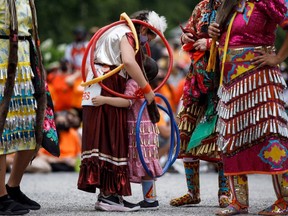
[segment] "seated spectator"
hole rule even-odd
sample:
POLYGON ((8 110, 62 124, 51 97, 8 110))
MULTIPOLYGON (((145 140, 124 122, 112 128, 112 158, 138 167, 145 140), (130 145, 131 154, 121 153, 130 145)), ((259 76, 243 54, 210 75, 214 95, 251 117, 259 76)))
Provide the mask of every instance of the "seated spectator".
POLYGON ((68 61, 67 61, 63 59, 60 62, 60 67, 53 71, 48 74, 47 79, 48 84, 51 95, 53 100, 54 108, 55 112, 69 109, 73 106, 71 98, 73 98, 74 90, 74 85, 66 81, 68 80, 71 75, 71 70, 68 68, 70 67, 68 61))
POLYGON ((37 156, 32 163, 27 169, 28 172, 48 172, 50 171, 55 172, 66 171, 70 172, 75 170, 80 158, 81 148, 81 140, 79 134, 76 129, 71 126, 70 122, 67 117, 67 111, 63 111, 55 113, 55 120, 58 133, 59 137, 60 153, 60 158, 53 156, 44 149, 42 147, 39 151, 37 156), (49 166, 50 170, 46 167, 49 166))

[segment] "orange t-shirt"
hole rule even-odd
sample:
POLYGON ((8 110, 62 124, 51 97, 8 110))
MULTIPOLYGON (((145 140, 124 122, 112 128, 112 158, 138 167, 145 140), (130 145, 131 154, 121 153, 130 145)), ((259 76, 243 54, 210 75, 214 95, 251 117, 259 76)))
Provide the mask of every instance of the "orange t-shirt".
POLYGON ((71 98, 73 98, 73 86, 70 86, 65 82, 66 78, 70 75, 66 74, 51 74, 48 78, 48 85, 51 95, 53 101, 54 107, 55 112, 65 110, 71 109, 72 107, 72 103, 71 98))
POLYGON ((180 101, 183 94, 183 91, 185 82, 185 78, 183 78, 178 84, 178 85, 174 92, 175 102, 177 105, 178 105, 180 101))
MULTIPOLYGON (((168 101, 171 107, 173 112, 175 113, 177 109, 178 102, 176 97, 175 96, 175 90, 173 86, 166 83, 162 87, 158 92, 159 93, 163 95, 168 101)), ((158 104, 162 104, 164 103, 161 98, 158 98, 158 96, 155 100, 158 104)))
POLYGON ((82 100, 84 89, 85 88, 80 85, 82 82, 82 78, 81 76, 77 78, 74 83, 73 88, 72 106, 72 107, 77 108, 82 108, 82 104, 81 106, 82 100))

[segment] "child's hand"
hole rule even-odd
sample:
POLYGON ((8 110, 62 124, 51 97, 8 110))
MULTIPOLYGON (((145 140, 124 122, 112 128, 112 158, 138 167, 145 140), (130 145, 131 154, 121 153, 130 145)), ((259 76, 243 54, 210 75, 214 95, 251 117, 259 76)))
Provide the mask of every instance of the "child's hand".
POLYGON ((105 104, 105 97, 103 96, 99 96, 101 95, 94 97, 93 96, 92 101, 93 105, 97 106, 101 106, 101 105, 105 104))

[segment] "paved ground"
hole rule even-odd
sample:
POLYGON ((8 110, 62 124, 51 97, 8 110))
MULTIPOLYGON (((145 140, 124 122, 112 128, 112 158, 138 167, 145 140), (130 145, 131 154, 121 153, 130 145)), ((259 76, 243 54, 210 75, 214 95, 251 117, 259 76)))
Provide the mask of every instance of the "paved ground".
MULTIPOLYGON (((118 212, 110 213, 97 211, 93 210, 97 195, 80 191, 76 189, 78 173, 52 173, 50 174, 25 174, 21 187, 24 192, 32 198, 39 201, 42 207, 39 211, 31 211, 29 215, 53 215, 62 216, 67 215, 90 216, 95 215, 106 216, 123 215, 125 213, 118 212)), ((157 180, 157 192, 161 208, 157 211, 151 211, 127 213, 125 215, 146 216, 157 215, 161 216, 170 215, 182 216, 187 215, 192 216, 196 215, 208 216, 213 215, 218 209, 217 204, 217 174, 212 172, 202 172, 200 176, 201 182, 201 197, 202 201, 199 205, 192 207, 180 207, 176 208, 169 205, 169 200, 185 193, 186 191, 186 183, 183 174, 172 174, 168 173, 157 180)), ((250 215, 257 215, 257 212, 274 202, 275 196, 272 188, 271 177, 266 175, 249 175, 250 199, 250 215)), ((125 198, 132 202, 139 202, 142 198, 141 186, 136 184, 132 184, 133 196, 125 198)))

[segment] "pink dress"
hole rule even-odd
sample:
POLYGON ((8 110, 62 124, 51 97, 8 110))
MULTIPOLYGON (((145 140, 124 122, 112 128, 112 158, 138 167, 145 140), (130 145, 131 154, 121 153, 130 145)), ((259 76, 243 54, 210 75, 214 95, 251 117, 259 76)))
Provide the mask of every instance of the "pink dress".
MULTIPOLYGON (((142 152, 145 159, 145 161, 153 176, 157 176, 162 174, 162 169, 159 162, 159 157, 158 153, 159 141, 158 137, 159 131, 156 125, 151 122, 147 109, 145 107, 142 117, 140 125, 140 136, 142 152)), ((145 99, 135 99, 137 100, 132 100, 132 104, 128 111, 127 121, 128 123, 129 147, 129 157, 128 162, 130 174, 130 181, 136 183, 141 183, 141 178, 146 175, 146 171, 143 167, 138 155, 136 141, 136 123, 140 109, 145 99)), ((128 95, 133 96, 135 92, 139 87, 137 83, 133 79, 127 80, 125 94, 128 95)))

